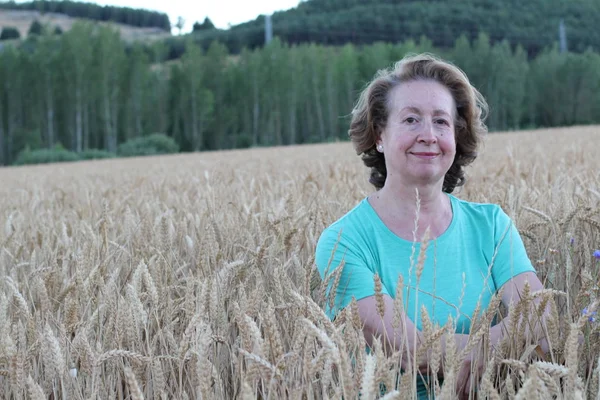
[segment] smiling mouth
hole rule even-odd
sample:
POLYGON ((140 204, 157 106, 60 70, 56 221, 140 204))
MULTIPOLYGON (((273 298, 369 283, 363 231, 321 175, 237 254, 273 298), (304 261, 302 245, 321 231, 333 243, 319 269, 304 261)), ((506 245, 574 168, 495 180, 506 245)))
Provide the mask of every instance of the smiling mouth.
POLYGON ((440 153, 424 152, 415 152, 410 154, 420 158, 433 158, 438 156, 439 154, 440 153))

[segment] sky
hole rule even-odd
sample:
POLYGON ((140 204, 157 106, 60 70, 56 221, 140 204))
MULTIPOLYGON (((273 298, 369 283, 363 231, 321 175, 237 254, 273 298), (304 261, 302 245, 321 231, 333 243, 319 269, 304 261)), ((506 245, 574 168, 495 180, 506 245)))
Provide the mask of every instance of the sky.
POLYGON ((203 22, 205 17, 209 17, 215 26, 223 29, 227 28, 229 24, 234 25, 251 20, 262 14, 270 14, 276 11, 289 9, 297 6, 300 0, 203 0, 111 0, 105 1, 100 0, 96 1, 87 1, 102 5, 109 5, 136 8, 140 8, 167 13, 173 27, 178 17, 182 16, 186 23, 182 33, 190 32, 195 21, 203 22))

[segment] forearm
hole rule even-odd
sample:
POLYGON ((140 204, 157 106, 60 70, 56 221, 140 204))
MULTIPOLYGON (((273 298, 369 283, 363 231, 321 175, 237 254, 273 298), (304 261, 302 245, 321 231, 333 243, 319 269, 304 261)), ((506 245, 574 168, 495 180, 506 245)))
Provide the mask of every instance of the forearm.
POLYGON ((379 315, 371 315, 363 320, 364 324, 363 332, 367 344, 372 348, 375 344, 376 338, 380 341, 386 354, 391 355, 396 352, 400 352, 400 364, 403 369, 411 368, 414 359, 415 349, 417 353, 420 345, 423 341, 423 334, 409 318, 403 315, 398 326, 393 323, 394 316, 387 312, 382 319, 379 315))
POLYGON ((502 301, 509 309, 509 315, 490 329, 490 344, 496 346, 507 340, 524 336, 525 342, 539 344, 544 352, 548 352, 550 347, 548 340, 547 322, 551 318, 553 298, 545 298, 542 292, 544 288, 542 283, 534 272, 525 272, 514 277, 502 286, 502 301))
MULTIPOLYGON (((544 353, 548 353, 550 347, 547 339, 546 322, 550 315, 551 309, 548 305, 543 314, 539 315, 537 311, 539 306, 540 300, 535 298, 530 304, 530 310, 527 314, 528 318, 525 321, 523 315, 517 320, 516 327, 512 327, 514 317, 510 315, 503 319, 497 324, 490 328, 489 345, 495 347, 502 343, 505 339, 507 335, 514 337, 518 336, 518 332, 522 324, 526 324, 524 331, 525 335, 525 340, 529 343, 536 343, 540 345, 541 349, 544 353)), ((471 335, 458 334, 453 335, 456 354, 460 353, 468 346, 471 335)), ((448 335, 442 336, 442 354, 446 355, 447 351, 448 335)))
POLYGON ((525 321, 521 317, 517 326, 512 328, 511 317, 510 315, 501 320, 497 325, 493 326, 490 330, 490 345, 494 347, 500 344, 505 338, 509 334, 516 336, 519 325, 524 323, 527 324, 524 329, 526 341, 531 342, 533 341, 539 344, 543 352, 549 352, 549 344, 547 338, 546 339, 545 323, 548 313, 546 313, 540 316, 534 311, 533 313, 529 313, 530 317, 525 321))
POLYGON ((424 354, 421 350, 425 340, 423 333, 408 317, 404 312, 398 315, 394 312, 393 300, 388 296, 384 294, 384 315, 382 316, 377 312, 376 299, 373 297, 363 299, 358 301, 359 315, 364 325, 363 330, 364 336, 366 341, 369 346, 373 347, 376 339, 379 339, 387 355, 390 355, 399 352, 401 369, 411 369, 415 367, 416 360, 416 368, 422 371, 426 369, 429 364, 429 354, 424 354))
MULTIPOLYGON (((408 317, 405 313, 401 315, 398 327, 393 323, 394 317, 391 305, 386 303, 386 312, 383 318, 374 312, 364 316, 363 320, 365 324, 363 332, 368 345, 373 346, 376 338, 379 338, 387 354, 390 355, 396 352, 400 351, 400 364, 403 369, 410 369, 415 368, 424 373, 428 371, 433 357, 434 346, 408 317)), ((468 345, 469 335, 459 334, 452 334, 452 338, 454 342, 455 353, 459 353, 468 345)), ((446 348, 448 341, 448 335, 444 335, 440 338, 436 340, 441 343, 441 362, 446 358, 446 348)))

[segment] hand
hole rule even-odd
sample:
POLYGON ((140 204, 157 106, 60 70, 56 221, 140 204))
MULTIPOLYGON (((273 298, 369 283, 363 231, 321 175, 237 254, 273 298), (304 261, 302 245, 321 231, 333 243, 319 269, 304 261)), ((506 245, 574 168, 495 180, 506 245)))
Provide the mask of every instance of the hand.
POLYGON ((476 346, 460 365, 456 380, 456 392, 459 399, 468 399, 471 392, 476 392, 478 386, 484 370, 484 361, 483 352, 479 346, 476 346))

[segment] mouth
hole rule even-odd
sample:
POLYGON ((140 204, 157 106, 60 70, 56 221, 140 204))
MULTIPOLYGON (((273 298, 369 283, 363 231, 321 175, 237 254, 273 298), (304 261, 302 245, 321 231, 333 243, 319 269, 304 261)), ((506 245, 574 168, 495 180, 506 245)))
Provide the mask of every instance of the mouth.
POLYGON ((411 152, 413 153, 409 153, 416 157, 426 159, 432 159, 438 156, 439 156, 440 153, 428 152, 411 152))

